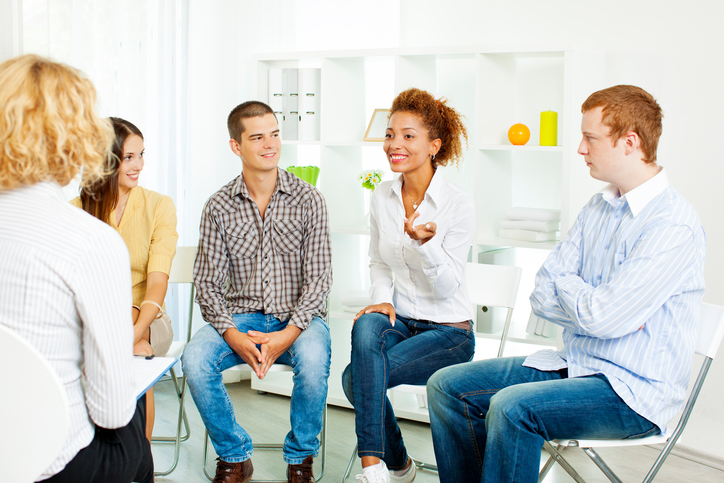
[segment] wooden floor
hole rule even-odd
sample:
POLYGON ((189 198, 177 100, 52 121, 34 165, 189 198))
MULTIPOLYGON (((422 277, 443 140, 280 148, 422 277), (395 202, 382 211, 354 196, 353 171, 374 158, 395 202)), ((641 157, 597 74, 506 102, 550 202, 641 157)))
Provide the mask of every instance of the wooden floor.
MULTIPOLYGON (((248 381, 226 385, 235 405, 238 420, 258 443, 282 441, 288 429, 289 398, 270 394, 261 395, 251 389, 248 381)), ((328 432, 327 461, 323 482, 340 482, 355 443, 354 426, 354 415, 351 410, 329 406, 327 428, 328 432)), ((190 394, 186 400, 187 412, 191 426, 191 438, 182 444, 179 465, 168 477, 157 477, 156 482, 203 483, 208 482, 201 469, 204 428, 190 394)), ((601 456, 624 481, 641 481, 658 454, 657 449, 646 447, 600 450, 601 456)), ((656 483, 709 482, 724 482, 724 472, 671 454, 656 479, 656 483)), ((434 457, 428 424, 403 421, 400 424, 408 451, 415 458, 434 464, 434 457)), ((155 434, 170 434, 175 424, 175 414, 172 383, 163 381, 156 386, 157 415, 155 434)), ((279 452, 256 450, 253 456, 255 478, 274 479, 284 477, 286 467, 279 452)), ((604 482, 608 481, 580 450, 567 450, 566 457, 586 480, 592 482, 604 482)), ((169 467, 172 455, 172 445, 153 444, 156 470, 169 467)), ((545 483, 566 483, 574 481, 556 465, 546 478, 545 483)), ((420 471, 415 481, 421 483, 439 481, 437 473, 420 471)), ((356 482, 354 476, 362 471, 357 458, 349 482, 356 482)), ((319 457, 315 462, 315 475, 319 473, 319 457)), ((213 473, 215 464, 210 456, 209 468, 213 473)))

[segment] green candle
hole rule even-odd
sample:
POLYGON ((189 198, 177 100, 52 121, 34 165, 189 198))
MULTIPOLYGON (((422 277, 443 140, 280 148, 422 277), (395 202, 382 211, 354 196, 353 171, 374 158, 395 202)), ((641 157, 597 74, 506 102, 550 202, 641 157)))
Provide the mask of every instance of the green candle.
POLYGON ((540 117, 540 146, 557 146, 557 120, 558 116, 556 111, 542 111, 540 117))

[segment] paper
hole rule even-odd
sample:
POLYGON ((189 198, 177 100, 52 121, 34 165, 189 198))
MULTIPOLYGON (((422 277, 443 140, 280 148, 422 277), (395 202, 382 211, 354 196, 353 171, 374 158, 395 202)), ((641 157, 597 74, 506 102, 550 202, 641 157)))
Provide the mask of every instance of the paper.
POLYGON ((134 356, 133 361, 134 391, 138 399, 150 389, 178 360, 178 358, 170 357, 155 357, 151 359, 147 359, 142 356, 134 356))

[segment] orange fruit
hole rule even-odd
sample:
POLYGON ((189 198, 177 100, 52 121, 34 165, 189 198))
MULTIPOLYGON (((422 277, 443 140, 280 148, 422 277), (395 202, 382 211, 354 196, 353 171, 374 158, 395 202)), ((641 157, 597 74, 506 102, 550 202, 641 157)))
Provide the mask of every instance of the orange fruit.
POLYGON ((513 145, 525 145, 529 141, 530 137, 530 130, 526 125, 519 123, 512 125, 508 132, 508 138, 513 145))

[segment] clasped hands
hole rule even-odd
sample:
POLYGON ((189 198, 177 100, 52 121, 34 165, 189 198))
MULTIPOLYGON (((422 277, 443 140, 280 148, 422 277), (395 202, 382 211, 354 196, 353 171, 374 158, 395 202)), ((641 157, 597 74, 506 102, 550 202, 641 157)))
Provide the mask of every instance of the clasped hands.
POLYGON ((404 231, 412 240, 419 240, 423 245, 425 243, 435 236, 437 227, 436 222, 430 222, 423 224, 413 225, 414 220, 420 216, 419 212, 414 212, 409 219, 404 217, 404 231))
POLYGON ((228 345, 251 367, 259 379, 263 379, 270 368, 281 354, 287 350, 301 333, 301 329, 291 325, 280 331, 267 333, 251 330, 246 333, 241 332, 234 328, 227 329, 223 336, 228 345))

